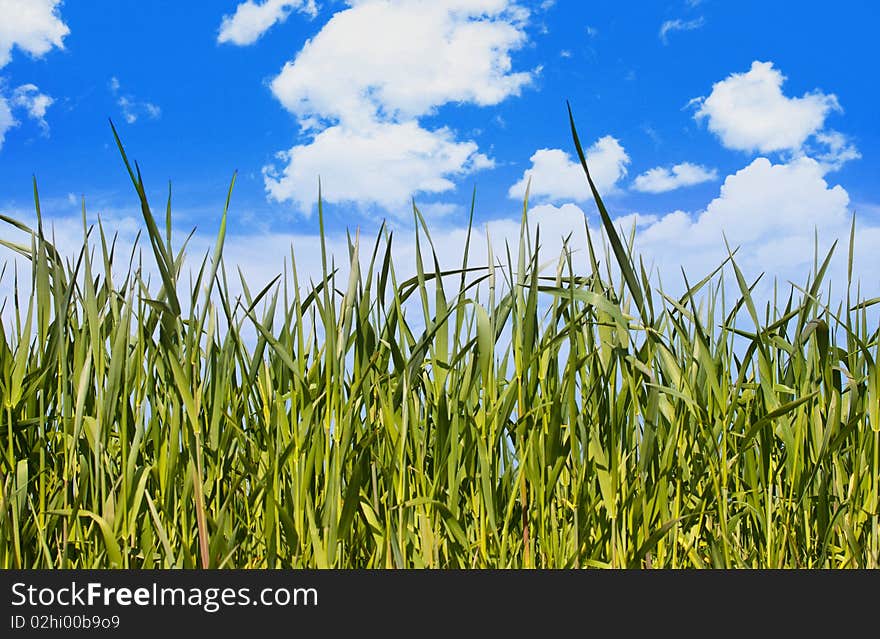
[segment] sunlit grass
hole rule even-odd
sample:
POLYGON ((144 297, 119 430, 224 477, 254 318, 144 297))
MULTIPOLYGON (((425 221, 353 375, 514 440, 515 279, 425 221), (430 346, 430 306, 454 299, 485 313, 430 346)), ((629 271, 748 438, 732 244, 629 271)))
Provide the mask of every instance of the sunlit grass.
MULTIPOLYGON (((158 282, 149 282, 135 254, 121 256, 101 225, 84 230, 83 249, 72 263, 60 255, 42 229, 1 218, 31 239, 29 245, 0 240, 32 263, 30 294, 8 300, 0 343, 0 564, 4 567, 877 567, 880 556, 878 517, 880 390, 878 328, 868 323, 869 299, 831 308, 821 294, 828 258, 777 308, 759 308, 734 258, 727 260, 739 288, 725 305, 719 271, 674 298, 652 287, 644 269, 618 234, 591 181, 615 269, 589 245, 589 271, 578 273, 569 254, 539 256, 540 238, 530 238, 525 210, 519 247, 489 247, 484 268, 469 268, 470 234, 461 270, 441 272, 426 226, 417 209, 418 274, 400 282, 388 232, 369 242, 351 237, 345 278, 323 250, 323 278, 311 284, 298 280, 294 254, 291 272, 262 289, 233 296, 222 258, 226 218, 224 211, 214 252, 188 282, 183 276, 183 248, 172 245, 170 205, 161 229, 147 201, 139 169, 130 164, 119 144, 142 208, 158 282), (557 258, 555 276, 539 269, 550 257, 557 258), (130 264, 123 279, 110 274, 118 264, 130 264)), ((576 149, 589 175, 572 121, 576 149)))

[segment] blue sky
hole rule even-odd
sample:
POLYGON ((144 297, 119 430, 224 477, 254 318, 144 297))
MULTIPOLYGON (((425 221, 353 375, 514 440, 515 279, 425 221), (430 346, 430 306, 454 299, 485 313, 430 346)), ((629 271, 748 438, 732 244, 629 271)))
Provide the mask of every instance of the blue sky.
POLYGON ((89 211, 131 239, 139 224, 135 198, 112 139, 108 118, 115 122, 130 154, 138 160, 158 206, 171 179, 176 224, 185 231, 197 226, 196 249, 211 242, 232 171, 240 171, 230 216, 230 256, 261 277, 277 272, 291 240, 305 261, 314 259, 316 181, 321 175, 331 236, 359 225, 369 236, 383 218, 407 228, 411 195, 430 219, 442 252, 450 256, 459 248, 472 189, 477 188, 477 224, 499 239, 515 236, 525 179, 532 178, 531 219, 552 239, 599 223, 573 155, 564 100, 570 100, 601 189, 620 224, 637 224, 636 246, 662 274, 708 270, 724 256, 723 233, 738 247, 748 270, 803 280, 813 257, 813 230, 819 230, 824 248, 846 232, 854 210, 859 228, 858 270, 865 291, 878 290, 878 260, 871 249, 880 238, 878 92, 873 44, 880 11, 870 2, 802 3, 705 0, 614 2, 479 0, 262 0, 63 2, 56 0, 0 0, 0 212, 31 219, 31 175, 37 175, 45 215, 63 229, 75 229, 81 195, 89 211))

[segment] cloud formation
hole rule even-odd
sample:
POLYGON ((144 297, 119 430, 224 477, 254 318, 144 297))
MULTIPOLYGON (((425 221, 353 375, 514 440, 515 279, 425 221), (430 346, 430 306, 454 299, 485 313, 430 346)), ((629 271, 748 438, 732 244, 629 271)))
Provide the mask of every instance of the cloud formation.
POLYGON ((60 0, 0 0, 0 65, 2 69, 11 59, 13 46, 33 56, 39 57, 47 53, 53 48, 63 48, 63 38, 71 32, 59 15, 60 0))
POLYGON ((264 169, 269 196, 276 200, 293 200, 305 212, 315 200, 320 176, 324 201, 332 202, 363 202, 367 200, 392 210, 406 202, 413 192, 441 193, 455 188, 451 178, 493 166, 493 162, 478 150, 475 142, 456 142, 453 132, 445 127, 432 131, 421 128, 415 120, 399 123, 374 122, 358 128, 342 125, 330 127, 315 135, 309 143, 296 146, 279 154, 282 168, 268 167, 264 169))
POLYGON ((786 77, 769 62, 753 61, 749 72, 732 74, 722 81, 715 83, 709 96, 692 100, 697 107, 694 117, 699 121, 706 121, 709 131, 715 134, 726 148, 749 152, 767 153, 784 151, 795 152, 800 150, 809 137, 821 131, 828 115, 842 110, 836 96, 818 91, 809 92, 800 97, 786 97, 781 90, 786 77))
POLYGON ((634 190, 649 193, 661 193, 718 179, 717 170, 686 162, 674 165, 670 168, 664 167, 655 167, 636 177, 633 186, 634 190))
POLYGON ((513 4, 505 0, 393 0, 361 0, 349 9, 337 13, 313 39, 306 43, 293 61, 287 63, 271 84, 272 92, 288 110, 302 119, 316 118, 342 122, 354 126, 380 119, 405 120, 432 113, 438 106, 451 102, 494 105, 517 92, 532 79, 529 72, 513 72, 509 53, 525 44, 526 36, 513 4))
POLYGON ((812 154, 820 161, 827 171, 839 170, 846 162, 862 158, 861 154, 849 137, 837 131, 827 130, 814 135, 816 142, 825 147, 812 150, 812 154))
POLYGON ((825 229, 847 225, 849 197, 841 185, 828 186, 821 164, 810 158, 802 157, 787 163, 774 164, 767 158, 759 157, 742 169, 727 177, 721 187, 720 192, 694 220, 680 211, 665 216, 644 231, 643 240, 649 243, 674 243, 680 246, 696 247, 723 246, 722 234, 734 245, 741 244, 748 245, 774 238, 788 238, 801 233, 812 236, 814 228, 825 229))
MULTIPOLYGON (((584 201, 593 199, 580 162, 574 160, 568 153, 559 149, 539 149, 530 157, 531 167, 524 172, 520 180, 510 187, 508 194, 512 199, 522 199, 525 194, 526 184, 530 181, 530 198, 555 202, 563 200, 584 201)), ((614 191, 618 182, 625 177, 630 159, 624 148, 616 138, 606 134, 586 150, 586 157, 592 178, 597 188, 603 196, 614 191)))
POLYGON ((239 4, 232 15, 225 15, 222 20, 217 39, 218 43, 228 43, 240 46, 246 46, 254 43, 273 26, 278 23, 283 23, 294 10, 313 17, 317 16, 318 8, 314 0, 265 0, 261 3, 248 0, 239 4))
POLYGON ((453 187, 451 179, 493 165, 473 141, 461 141, 446 127, 430 130, 419 121, 448 103, 492 106, 518 93, 533 80, 535 71, 513 71, 511 53, 525 46, 528 11, 512 0, 348 0, 349 8, 336 13, 271 82, 272 93, 297 120, 309 140, 279 155, 282 165, 265 167, 266 189, 272 199, 294 202, 302 213, 309 214, 318 194, 315 185, 319 172, 327 185, 323 195, 327 201, 387 205, 393 200, 404 201, 416 192, 442 192, 453 187), (389 192, 381 193, 375 182, 354 177, 379 174, 389 192), (368 150, 379 151, 388 162, 382 166, 368 150), (337 147, 343 140, 352 153, 337 147), (340 156, 327 153, 339 149, 340 156), (407 131, 408 140, 398 134, 407 131))
POLYGON ((12 105, 24 109, 29 117, 37 122, 44 133, 48 133, 49 127, 45 117, 48 108, 54 103, 54 99, 47 95, 41 92, 37 86, 33 84, 26 84, 18 87, 14 90, 11 100, 12 105))
MULTIPOLYGON (((14 47, 35 57, 41 57, 54 48, 63 48, 63 38, 71 32, 58 13, 61 0, 0 0, 0 70, 10 62, 14 47)), ((35 120, 45 133, 49 129, 44 117, 47 108, 54 102, 51 96, 41 93, 34 84, 25 84, 18 87, 10 97, 0 93, 0 150, 3 145, 7 132, 19 124, 13 113, 13 109, 24 109, 26 116, 35 120)))

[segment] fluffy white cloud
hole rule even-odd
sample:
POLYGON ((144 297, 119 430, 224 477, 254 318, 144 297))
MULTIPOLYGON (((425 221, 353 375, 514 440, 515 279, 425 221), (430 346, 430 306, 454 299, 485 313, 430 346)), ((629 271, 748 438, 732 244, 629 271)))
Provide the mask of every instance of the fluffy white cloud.
POLYGON ((840 132, 829 130, 829 131, 817 133, 814 138, 820 145, 824 145, 825 149, 816 149, 815 156, 823 165, 828 171, 839 170, 846 162, 862 158, 861 154, 850 139, 840 132))
POLYGON ((14 110, 23 111, 26 116, 32 119, 38 124, 45 134, 48 134, 48 124, 45 119, 46 111, 55 102, 51 97, 40 92, 39 88, 32 84, 25 84, 16 88, 8 98, 0 94, 0 149, 2 149, 6 134, 11 129, 21 124, 15 117, 14 110))
MULTIPOLYGON (((589 187, 581 165, 566 152, 558 149, 540 149, 531 156, 531 167, 525 171, 521 179, 509 188, 508 196, 514 199, 523 199, 526 186, 530 179, 530 197, 555 201, 568 199, 578 201, 584 201, 592 198, 589 187)), ((613 191, 620 180, 625 177, 630 159, 625 150, 616 138, 606 135, 595 142, 586 152, 586 156, 591 175, 597 188, 603 195, 613 191)))
POLYGON ((704 18, 700 17, 692 20, 684 20, 680 19, 668 20, 663 22, 659 31, 659 37, 664 44, 668 44, 668 33, 676 31, 686 31, 700 29, 705 23, 704 18))
POLYGON ((361 0, 348 9, 335 14, 319 33, 303 47, 294 60, 286 64, 271 84, 273 93, 289 111, 311 123, 310 118, 341 121, 352 126, 367 124, 376 119, 409 119, 430 113, 438 106, 451 102, 468 102, 483 106, 496 104, 516 93, 533 78, 529 72, 512 72, 510 52, 523 46, 526 40, 520 14, 508 0, 361 0))
POLYGON ((636 177, 634 181, 633 188, 638 191, 652 193, 661 193, 718 179, 718 172, 714 169, 709 169, 700 165, 684 162, 670 168, 662 167, 655 167, 636 177))
MULTIPOLYGON (((44 55, 54 47, 63 48, 63 38, 69 33, 69 29, 57 12, 62 0, 0 0, 0 69, 10 62, 14 46, 36 57, 44 55)), ((0 150, 2 148, 7 132, 19 123, 13 115, 13 108, 24 108, 28 116, 34 119, 46 130, 45 111, 53 102, 52 98, 39 92, 34 85, 26 84, 18 88, 11 97, 0 94, 0 150)))
MULTIPOLYGON (((824 166, 811 158, 799 157, 788 162, 775 164, 766 158, 759 157, 724 181, 718 196, 696 215, 675 210, 636 232, 636 249, 663 279, 664 284, 681 285, 678 268, 682 266, 693 284, 716 267, 727 257, 724 237, 732 248, 740 248, 735 259, 749 280, 764 272, 767 276, 758 296, 764 299, 771 294, 772 280, 777 277, 782 284, 790 280, 802 285, 813 263, 815 231, 821 240, 819 251, 827 251, 834 239, 842 240, 831 274, 838 295, 845 280, 846 248, 850 220, 849 195, 841 186, 827 184, 824 166)), ((860 242, 857 252, 861 275, 865 276, 880 266, 876 253, 860 242)), ((874 237, 880 229, 862 220, 859 237, 874 237)))
POLYGON ((714 84, 709 97, 692 100, 698 107, 694 117, 699 120, 706 120, 710 131, 717 135, 726 148, 765 153, 780 151, 799 151, 807 139, 821 130, 829 113, 841 110, 836 96, 818 91, 807 93, 801 97, 786 98, 781 89, 786 78, 769 62, 754 61, 748 72, 731 74, 728 78, 714 84))
POLYGON ((270 197, 279 201, 292 200, 307 216, 317 199, 317 179, 321 178, 323 199, 327 202, 366 202, 377 203, 390 209, 403 208, 413 192, 440 193, 455 187, 449 178, 492 166, 492 162, 478 151, 475 142, 457 142, 449 128, 427 131, 414 121, 398 123, 375 123, 355 128, 339 125, 328 128, 319 133, 307 144, 299 145, 279 154, 283 167, 265 167, 265 183, 270 197))
POLYGON ((22 50, 34 56, 42 56, 54 47, 63 48, 63 38, 69 33, 69 29, 58 14, 58 10, 61 0, 0 0, 0 65, 0 69, 10 61, 12 48, 16 46, 22 50))
POLYGON ((483 106, 494 105, 517 93, 532 80, 534 72, 513 72, 510 54, 527 43, 524 28, 528 13, 513 0, 349 0, 347 9, 337 12, 271 82, 271 91, 288 111, 295 115, 309 140, 278 155, 287 165, 265 167, 265 185, 270 198, 291 201, 307 214, 315 200, 317 177, 323 176, 327 201, 349 201, 397 208, 417 192, 438 193, 454 188, 452 179, 493 165, 473 141, 459 141, 448 127, 428 130, 418 120, 447 103, 469 103, 483 106))
POLYGON ((314 0, 265 0, 261 3, 248 0, 239 4, 232 15, 225 15, 222 20, 217 39, 217 43, 229 43, 241 46, 253 44, 268 30, 277 23, 284 22, 294 9, 312 17, 316 16, 318 9, 314 0))
POLYGON ((660 241, 665 243, 678 237, 677 242, 688 246, 719 244, 724 233, 732 245, 750 243, 770 237, 785 238, 800 233, 812 234, 814 228, 838 227, 847 223, 849 198, 847 192, 839 185, 830 187, 825 179, 823 167, 811 158, 801 157, 788 163, 774 164, 766 158, 761 157, 725 179, 719 194, 695 220, 683 220, 681 212, 671 213, 644 231, 643 238, 646 242, 660 241))
POLYGON ((47 109, 54 103, 54 99, 40 91, 38 87, 32 84, 26 84, 17 87, 13 93, 11 101, 12 105, 25 109, 29 117, 38 123, 44 132, 48 132, 48 125, 45 119, 47 109))

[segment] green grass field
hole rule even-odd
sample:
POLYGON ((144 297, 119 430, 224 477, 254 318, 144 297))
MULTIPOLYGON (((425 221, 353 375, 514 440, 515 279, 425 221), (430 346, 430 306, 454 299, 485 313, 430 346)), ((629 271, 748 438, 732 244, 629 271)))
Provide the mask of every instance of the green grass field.
MULTIPOLYGON (((4 216, 3 222, 30 236, 30 244, 2 243, 32 263, 31 294, 7 300, 0 342, 0 561, 3 568, 312 567, 362 568, 611 567, 877 567, 880 562, 880 382, 877 326, 868 321, 872 300, 849 299, 835 307, 821 294, 828 258, 776 307, 759 307, 733 257, 723 266, 737 281, 737 291, 724 290, 720 270, 675 298, 657 290, 614 226, 591 182, 614 267, 590 245, 590 271, 578 272, 569 254, 539 257, 524 218, 520 244, 487 257, 484 268, 461 269, 442 273, 418 211, 419 273, 403 282, 397 277, 389 235, 350 241, 350 273, 343 279, 325 254, 323 279, 309 286, 298 280, 296 268, 267 287, 233 296, 222 260, 225 212, 214 252, 190 280, 182 276, 183 248, 172 246, 170 206, 162 230, 148 204, 139 169, 131 165, 119 143, 140 203, 159 282, 151 281, 133 258, 124 279, 111 275, 111 264, 127 263, 99 224, 74 260, 63 259, 43 232, 4 216), (548 276, 538 266, 552 256, 558 267, 548 276)), ((589 176, 572 121, 575 144, 589 176)))

